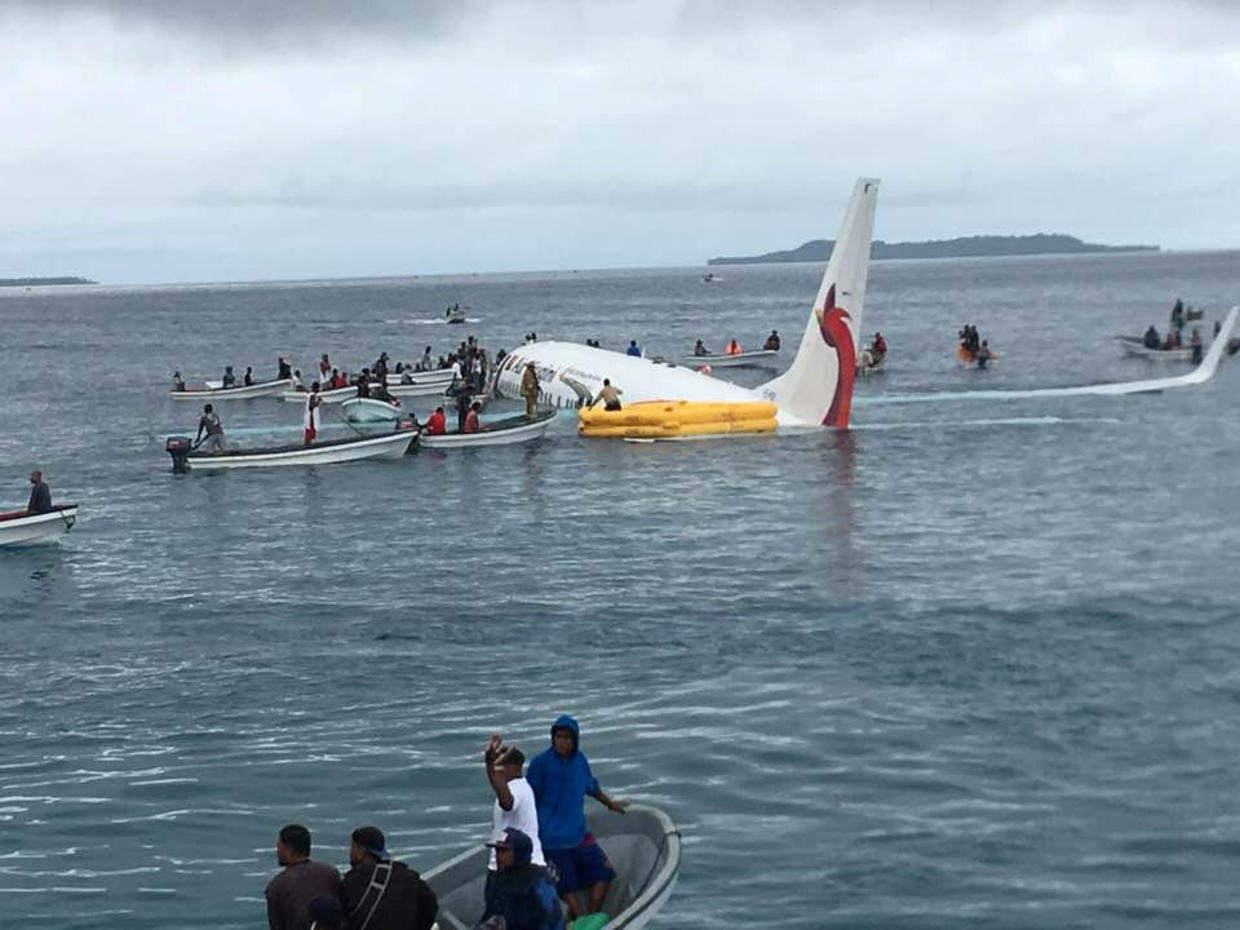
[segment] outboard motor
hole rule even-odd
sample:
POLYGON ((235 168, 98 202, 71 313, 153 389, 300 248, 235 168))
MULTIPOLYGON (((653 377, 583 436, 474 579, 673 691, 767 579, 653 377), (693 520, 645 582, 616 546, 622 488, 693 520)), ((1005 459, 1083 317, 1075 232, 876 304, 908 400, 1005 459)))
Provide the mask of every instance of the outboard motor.
POLYGON ((183 436, 169 437, 166 441, 166 451, 171 455, 173 463, 173 471, 176 475, 188 472, 188 464, 187 459, 192 444, 190 438, 183 436))

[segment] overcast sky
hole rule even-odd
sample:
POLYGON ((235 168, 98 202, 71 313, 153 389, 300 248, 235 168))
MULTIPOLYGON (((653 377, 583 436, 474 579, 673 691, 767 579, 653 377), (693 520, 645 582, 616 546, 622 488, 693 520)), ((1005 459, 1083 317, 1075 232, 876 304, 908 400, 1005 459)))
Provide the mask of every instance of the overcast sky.
POLYGON ((709 256, 764 251, 834 236, 844 202, 859 174, 883 178, 875 236, 895 241, 988 233, 1066 232, 1096 241, 1156 243, 1173 248, 1240 247, 1240 117, 1240 2, 1045 2, 726 0, 481 2, 477 0, 0 0, 0 275, 79 273, 110 282, 203 281, 701 263, 709 256))

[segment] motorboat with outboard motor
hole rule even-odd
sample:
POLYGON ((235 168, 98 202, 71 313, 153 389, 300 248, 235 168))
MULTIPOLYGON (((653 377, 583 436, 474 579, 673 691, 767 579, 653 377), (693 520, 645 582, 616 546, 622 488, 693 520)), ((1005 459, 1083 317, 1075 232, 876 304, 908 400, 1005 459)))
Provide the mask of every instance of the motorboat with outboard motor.
POLYGON ((354 423, 368 423, 397 422, 406 412, 398 405, 389 403, 380 399, 355 397, 342 403, 341 410, 346 421, 354 423))
MULTIPOLYGON (((616 873, 603 905, 608 918, 600 930, 638 930, 647 926, 671 896, 677 879, 681 860, 682 837, 669 815, 657 807, 632 804, 621 813, 597 809, 587 813, 586 828, 599 842, 616 873)), ((437 918, 440 930, 472 930, 481 920, 485 903, 484 896, 490 849, 480 844, 433 868, 422 876, 436 894, 439 905, 437 918)))
POLYGON ((777 350, 760 349, 732 354, 685 355, 683 360, 688 364, 696 366, 706 365, 712 369, 724 367, 767 367, 773 364, 778 352, 777 350))
POLYGON ((436 434, 423 433, 419 441, 420 448, 444 449, 517 444, 538 439, 546 433, 556 416, 556 410, 543 410, 531 418, 523 414, 494 421, 473 432, 455 432, 436 434))
POLYGON ((237 385, 231 388, 215 387, 220 382, 207 382, 205 387, 170 391, 170 397, 175 400, 209 400, 248 399, 259 397, 279 395, 292 385, 292 379, 276 379, 247 385, 237 385))
POLYGON ((332 464, 369 459, 400 458, 416 443, 419 434, 408 425, 399 425, 395 431, 374 433, 304 444, 289 444, 275 447, 231 449, 222 453, 195 452, 190 438, 182 436, 170 437, 166 440, 166 451, 172 456, 174 473, 196 470, 208 471, 250 467, 300 466, 332 464))
POLYGON ((47 512, 31 514, 28 510, 23 509, 0 514, 0 545, 21 545, 53 541, 71 529, 77 523, 78 505, 73 503, 55 505, 47 512))

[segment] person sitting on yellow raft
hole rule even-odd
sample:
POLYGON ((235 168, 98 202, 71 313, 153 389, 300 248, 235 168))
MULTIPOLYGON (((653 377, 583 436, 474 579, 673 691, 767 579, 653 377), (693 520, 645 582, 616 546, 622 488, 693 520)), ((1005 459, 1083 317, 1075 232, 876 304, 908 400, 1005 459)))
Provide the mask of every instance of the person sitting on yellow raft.
POLYGON ((603 387, 595 398, 588 404, 588 408, 592 408, 601 400, 604 404, 605 411, 620 411, 622 407, 619 399, 620 391, 612 385, 609 379, 605 378, 603 381, 603 387))

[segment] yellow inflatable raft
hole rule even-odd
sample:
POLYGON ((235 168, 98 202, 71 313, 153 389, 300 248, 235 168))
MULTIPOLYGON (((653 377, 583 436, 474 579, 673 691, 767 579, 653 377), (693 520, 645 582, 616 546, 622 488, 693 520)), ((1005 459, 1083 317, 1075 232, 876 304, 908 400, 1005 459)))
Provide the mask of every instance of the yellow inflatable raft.
POLYGON ((606 411, 600 407, 579 410, 579 434, 591 438, 628 438, 651 439, 697 436, 766 433, 774 432, 777 426, 775 405, 768 402, 713 403, 682 401, 653 401, 628 405, 617 411, 606 411))

